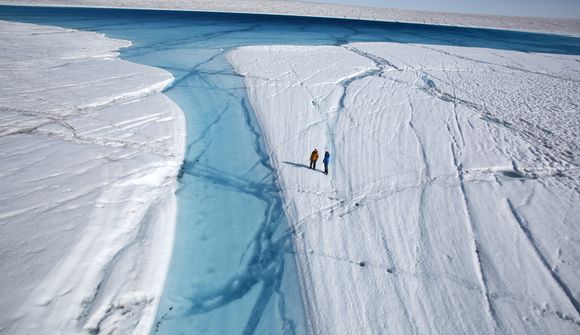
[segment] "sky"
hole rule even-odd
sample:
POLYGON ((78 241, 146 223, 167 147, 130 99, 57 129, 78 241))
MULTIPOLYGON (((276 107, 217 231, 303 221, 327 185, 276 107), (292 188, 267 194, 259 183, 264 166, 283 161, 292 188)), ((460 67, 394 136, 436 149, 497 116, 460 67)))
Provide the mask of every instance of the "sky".
POLYGON ((555 17, 571 18, 580 19, 580 0, 301 0, 301 1, 375 7, 433 11, 499 15, 518 16, 555 17))

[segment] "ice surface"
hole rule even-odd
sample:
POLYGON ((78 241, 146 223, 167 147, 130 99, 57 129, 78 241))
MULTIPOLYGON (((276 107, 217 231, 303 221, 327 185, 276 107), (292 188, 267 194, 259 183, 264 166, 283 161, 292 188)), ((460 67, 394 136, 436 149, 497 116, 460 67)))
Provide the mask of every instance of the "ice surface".
POLYGON ((1 21, 0 26, 1 43, 0 62, 0 154, 0 183, 2 190, 0 197, 0 332, 13 334, 32 333, 72 333, 116 330, 146 332, 151 326, 167 268, 173 236, 175 212, 175 178, 183 155, 184 125, 182 113, 173 102, 159 92, 173 77, 162 70, 123 61, 117 58, 117 50, 130 45, 127 41, 111 39, 100 34, 43 26, 1 21))
POLYGON ((244 74, 251 101, 262 125, 295 234, 296 253, 303 278, 309 317, 316 333, 455 334, 459 333, 576 334, 580 326, 579 218, 580 214, 578 143, 580 95, 580 57, 463 47, 380 42, 376 43, 350 43, 339 46, 253 46, 239 48, 228 54, 238 73, 244 74), (314 148, 332 153, 329 177, 307 168, 308 154, 314 148))
MULTIPOLYGON (((500 331, 511 325, 534 332, 575 329, 579 315, 574 310, 577 249, 574 228, 578 198, 568 185, 575 185, 575 157, 539 144, 556 138, 534 134, 535 124, 563 138, 567 151, 576 144, 574 86, 580 49, 577 38, 460 28, 280 17, 147 11, 0 7, 0 18, 56 25, 68 28, 95 31, 132 42, 131 48, 121 50, 124 59, 165 69, 177 78, 164 91, 186 113, 189 149, 182 173, 175 251, 155 330, 167 333, 196 330, 205 333, 275 333, 278 329, 300 332, 300 298, 291 279, 293 267, 281 208, 295 225, 302 288, 313 329, 339 333, 418 331, 438 333, 469 330, 480 333, 494 328, 489 316, 496 314, 500 331), (302 167, 313 144, 332 148, 331 185, 302 167), (237 61, 239 73, 235 73, 224 56, 234 47, 262 44, 298 44, 302 47, 268 47, 235 51, 254 56, 237 61), (265 150, 241 76, 245 76, 270 149, 265 150), (283 205, 266 156, 273 153, 286 198, 283 205), (554 96, 553 114, 541 117, 546 98, 532 100, 528 91, 554 96), (492 249, 513 243, 502 258, 492 249), (552 122, 562 110, 572 116, 562 122, 552 122), (267 96, 278 102, 263 108, 267 96), (517 90, 524 76, 527 90, 517 90), (496 73, 498 86, 490 92, 496 73), (291 294, 276 292, 278 285, 291 294)), ((114 101, 77 90, 73 91, 92 101, 82 106, 115 105, 105 116, 89 120, 81 112, 77 123, 66 107, 50 110, 60 118, 63 113, 74 129, 49 122, 38 128, 50 139, 57 136, 77 145, 102 144, 101 139, 120 154, 101 156, 112 163, 131 158, 134 175, 115 184, 123 189, 141 183, 134 196, 141 200, 160 174, 141 173, 145 166, 160 168, 153 157, 175 140, 169 132, 156 136, 156 123, 171 127, 173 116, 140 113, 153 101, 165 101, 145 84, 118 96, 146 96, 118 113, 114 101), (143 158, 122 151, 127 147, 154 155, 143 158)), ((127 290, 110 298, 106 293, 141 271, 129 274, 113 271, 88 310, 90 316, 78 319, 54 317, 53 321, 86 326, 92 330, 144 333, 153 316, 151 307, 158 302, 153 289, 127 290)), ((149 245, 156 254, 142 254, 157 264, 167 260, 161 245, 149 245)), ((117 264, 118 270, 141 254, 127 251, 117 264)), ((89 231, 105 243, 112 230, 89 231)), ((165 73, 149 84, 156 87, 168 78, 165 73)), ((73 81, 59 80, 60 86, 75 89, 73 81)), ((59 288, 66 298, 76 286, 59 288)), ((84 171, 102 179, 96 167, 84 171)), ((93 151, 76 154, 89 160, 93 151)), ((91 302, 91 287, 83 286, 88 298, 91 302)), ((104 175, 125 173, 119 168, 104 175)), ((112 206, 111 202, 99 201, 98 206, 112 206)), ((39 259, 28 253, 31 265, 39 259)), ((41 320, 39 314, 30 315, 30 320, 41 320)))

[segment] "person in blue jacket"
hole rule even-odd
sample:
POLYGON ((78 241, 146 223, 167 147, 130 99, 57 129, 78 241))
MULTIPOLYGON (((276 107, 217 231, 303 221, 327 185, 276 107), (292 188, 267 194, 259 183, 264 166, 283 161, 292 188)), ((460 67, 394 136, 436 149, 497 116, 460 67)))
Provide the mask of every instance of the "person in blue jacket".
POLYGON ((330 155, 328 151, 325 151, 323 162, 324 166, 324 174, 328 175, 328 166, 330 158, 330 155))

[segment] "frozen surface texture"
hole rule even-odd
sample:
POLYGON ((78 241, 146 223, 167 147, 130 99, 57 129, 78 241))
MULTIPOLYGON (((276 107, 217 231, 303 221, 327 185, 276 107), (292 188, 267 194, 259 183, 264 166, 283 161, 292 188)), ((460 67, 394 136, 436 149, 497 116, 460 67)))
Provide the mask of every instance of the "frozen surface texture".
POLYGON ((182 10, 272 14, 358 19, 378 21, 402 22, 471 27, 480 27, 528 31, 557 33, 576 36, 580 36, 580 20, 572 19, 517 17, 419 11, 377 8, 297 1, 291 0, 237 0, 233 1, 215 0, 65 0, 2 0, 1 3, 8 4, 18 4, 60 6, 88 6, 124 8, 178 9, 182 10))
MULTIPOLYGON (((23 256, 1 269, 29 267, 32 282, 40 283, 55 264, 43 258, 80 254, 78 261, 67 256, 66 270, 78 263, 80 271, 63 272, 58 298, 55 279, 46 282, 47 294, 35 293, 35 305, 19 322, 11 308, 22 304, 18 297, 4 298, 28 289, 29 282, 6 272, 13 282, 2 293, 3 329, 46 319, 49 327, 77 333, 94 330, 144 333, 154 304, 160 302, 154 330, 164 334, 301 333, 300 298, 293 274, 291 238, 295 240, 312 329, 331 333, 446 333, 508 331, 528 327, 532 333, 577 330, 577 232, 577 97, 579 40, 570 37, 465 28, 275 16, 107 9, 23 8, 0 6, 0 18, 97 32, 134 43, 121 51, 123 59, 164 69, 177 78, 163 92, 176 102, 187 118, 188 144, 177 192, 179 206, 174 253, 162 298, 152 298, 164 275, 159 273, 153 286, 137 285, 139 265, 126 266, 136 255, 149 259, 148 267, 169 261, 159 231, 170 226, 143 225, 136 236, 117 230, 115 217, 136 219, 147 200, 173 187, 170 180, 160 181, 161 189, 149 188, 151 165, 165 154, 174 138, 155 127, 175 125, 168 114, 174 107, 156 107, 166 99, 155 92, 171 77, 162 71, 127 63, 118 67, 114 47, 101 49, 92 60, 112 62, 105 69, 65 71, 72 60, 58 62, 44 73, 76 76, 69 81, 28 75, 28 82, 8 79, 4 90, 9 93, 14 82, 47 88, 10 91, 28 93, 10 102, 34 110, 36 96, 52 118, 40 113, 14 123, 7 112, 3 138, 12 140, 5 151, 21 158, 2 161, 8 172, 32 171, 32 176, 1 180, 12 191, 0 214, 37 216, 34 226, 24 224, 1 241, 3 255, 21 251, 23 256), (314 145, 332 152, 330 177, 303 168, 314 145), (59 96, 89 101, 71 103, 73 108, 55 108, 57 93, 42 93, 59 85, 72 93, 59 96), (232 55, 238 74, 225 58, 233 47, 284 43, 292 46, 242 48, 232 55), (27 154, 32 140, 16 140, 35 138, 47 148, 27 154), (99 84, 98 76, 124 78, 113 85, 99 84), (35 231, 51 223, 58 236, 35 231), (296 233, 286 228, 283 212, 289 213, 296 233), (107 224, 93 226, 86 216, 105 219, 107 224), (278 174, 285 191, 286 203, 279 199, 278 174), (56 316, 57 302, 71 302, 56 316), (57 206, 59 212, 44 211, 46 202, 57 206), (91 280, 72 283, 79 272, 91 280), (154 254, 142 252, 144 243, 156 249, 154 254), (257 106, 261 123, 255 122, 252 105, 257 106), (88 271, 85 260, 101 263, 88 271), (92 83, 104 93, 87 92, 92 83), (44 180, 57 180, 36 192, 44 180), (263 145, 260 127, 267 136, 268 146, 263 145), (138 119, 161 111, 159 118, 138 119), (34 165, 42 165, 43 173, 33 173, 34 165), (123 196, 126 187, 133 187, 134 194, 123 196), (47 164, 58 156, 64 163, 47 164), (67 215, 79 215, 80 220, 69 220, 67 215), (86 189, 86 199, 75 196, 86 189), (247 96, 244 77, 251 91, 247 96)), ((19 56, 7 51, 4 69, 7 74, 39 46, 19 56)), ((94 41, 127 44, 94 34, 68 32, 62 36, 90 36, 94 41)), ((38 35, 38 42, 57 37, 66 30, 50 28, 51 34, 38 35)), ((30 72, 43 67, 31 62, 30 72)))
POLYGON ((117 58, 117 50, 130 45, 127 41, 108 38, 101 34, 2 21, 0 27, 0 186, 0 334, 42 333, 47 334, 93 332, 142 333, 148 330, 153 320, 170 256, 175 218, 175 179, 184 151, 184 122, 180 109, 159 91, 172 80, 172 75, 162 70, 123 61, 117 58))
POLYGON ((298 265, 302 275, 309 317, 316 334, 457 334, 466 333, 545 334, 577 334, 580 329, 580 233, 579 154, 580 57, 573 56, 424 44, 379 43, 347 43, 337 46, 249 46, 236 49, 227 55, 239 74, 244 76, 252 105, 256 111, 285 197, 286 210, 293 228, 298 265), (315 148, 332 153, 329 176, 307 168, 309 153, 315 148))

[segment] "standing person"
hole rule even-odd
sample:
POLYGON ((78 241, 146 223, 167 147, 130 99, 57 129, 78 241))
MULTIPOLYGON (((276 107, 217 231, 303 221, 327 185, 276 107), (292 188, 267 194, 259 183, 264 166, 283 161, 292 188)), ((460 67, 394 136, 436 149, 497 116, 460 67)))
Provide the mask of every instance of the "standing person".
POLYGON ((328 175, 328 166, 330 158, 330 155, 328 151, 325 151, 324 160, 323 158, 324 170, 324 174, 328 175))
POLYGON ((319 156, 318 153, 317 149, 313 149, 315 150, 311 153, 310 160, 310 169, 316 169, 316 161, 317 161, 319 156))

